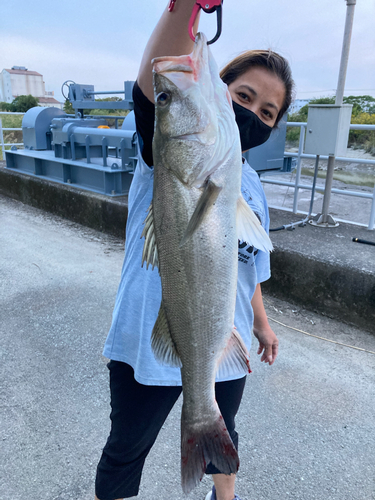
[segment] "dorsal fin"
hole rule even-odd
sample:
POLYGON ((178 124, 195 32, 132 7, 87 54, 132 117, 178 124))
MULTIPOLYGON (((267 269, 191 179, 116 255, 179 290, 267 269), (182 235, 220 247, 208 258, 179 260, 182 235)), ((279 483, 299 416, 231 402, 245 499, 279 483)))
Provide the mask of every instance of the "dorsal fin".
POLYGON ((156 267, 158 267, 158 255, 156 242, 154 228, 153 208, 151 203, 148 210, 148 214, 144 222, 144 228, 142 232, 141 237, 145 237, 144 246, 142 256, 142 268, 145 261, 147 270, 149 265, 152 265, 152 271, 156 267))

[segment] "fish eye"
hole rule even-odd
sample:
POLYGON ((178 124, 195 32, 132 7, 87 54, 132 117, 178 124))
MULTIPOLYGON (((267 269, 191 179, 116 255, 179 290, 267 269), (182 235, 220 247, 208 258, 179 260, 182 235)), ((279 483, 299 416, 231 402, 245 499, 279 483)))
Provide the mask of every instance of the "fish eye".
POLYGON ((165 106, 169 102, 171 97, 169 93, 165 92, 162 92, 158 94, 156 98, 157 104, 160 106, 165 106))

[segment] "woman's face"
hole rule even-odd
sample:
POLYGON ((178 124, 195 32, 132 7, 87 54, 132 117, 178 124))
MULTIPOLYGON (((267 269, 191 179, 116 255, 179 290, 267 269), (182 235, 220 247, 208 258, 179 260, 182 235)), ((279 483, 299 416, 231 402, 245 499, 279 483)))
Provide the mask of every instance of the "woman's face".
POLYGON ((274 74, 265 68, 261 67, 253 67, 239 77, 228 86, 229 91, 233 101, 255 113, 266 125, 273 127, 276 121, 279 112, 284 103, 285 93, 285 87, 283 82, 274 74))

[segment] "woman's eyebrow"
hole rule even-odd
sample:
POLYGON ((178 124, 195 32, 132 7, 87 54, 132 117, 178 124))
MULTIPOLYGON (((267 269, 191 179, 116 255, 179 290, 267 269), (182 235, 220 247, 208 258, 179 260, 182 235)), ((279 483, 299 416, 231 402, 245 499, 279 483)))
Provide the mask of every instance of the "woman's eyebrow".
POLYGON ((271 107, 278 113, 279 111, 279 109, 276 104, 275 104, 271 102, 267 102, 266 105, 266 106, 271 107))
POLYGON ((254 90, 256 89, 254 89, 248 85, 244 84, 243 84, 239 86, 238 89, 239 91, 242 88, 244 88, 248 90, 252 95, 256 96, 258 95, 256 91, 254 90))

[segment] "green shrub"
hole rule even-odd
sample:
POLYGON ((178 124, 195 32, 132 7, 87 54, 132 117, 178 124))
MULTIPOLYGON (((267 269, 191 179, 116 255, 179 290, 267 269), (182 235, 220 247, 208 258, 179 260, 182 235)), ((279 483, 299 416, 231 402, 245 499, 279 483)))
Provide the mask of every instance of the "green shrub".
POLYGON ((300 134, 300 128, 298 127, 287 127, 286 140, 287 144, 291 146, 298 146, 299 142, 300 134))

